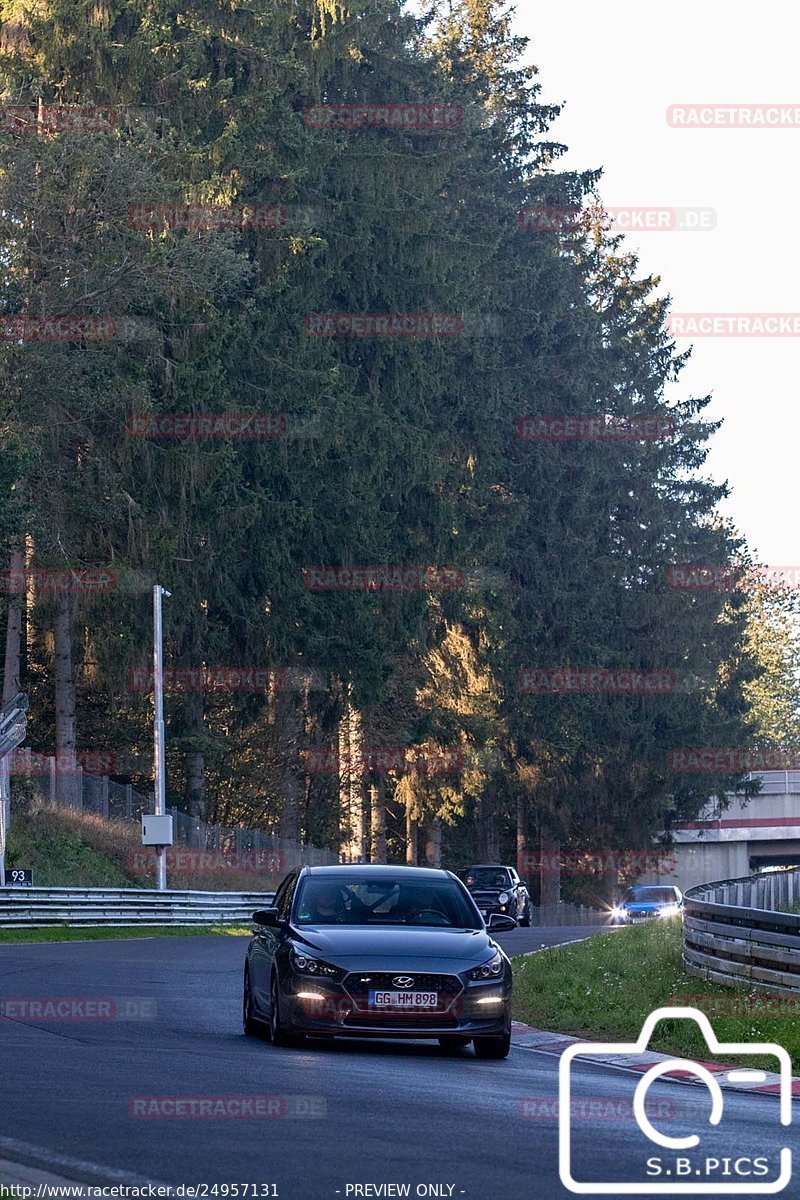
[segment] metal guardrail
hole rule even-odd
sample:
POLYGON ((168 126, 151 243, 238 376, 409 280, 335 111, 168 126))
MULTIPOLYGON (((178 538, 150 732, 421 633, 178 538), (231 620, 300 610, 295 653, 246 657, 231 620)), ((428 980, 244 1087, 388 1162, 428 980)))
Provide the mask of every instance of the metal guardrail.
POLYGON ((800 993, 800 914, 776 911, 781 906, 789 907, 800 901, 800 868, 698 886, 690 889, 684 894, 684 924, 683 963, 689 974, 728 985, 748 985, 752 988, 780 993, 800 993))
POLYGON ((66 924, 72 926, 185 926, 215 924, 250 924, 253 911, 272 904, 275 892, 233 893, 171 890, 104 888, 21 888, 0 888, 0 928, 56 926, 66 924))

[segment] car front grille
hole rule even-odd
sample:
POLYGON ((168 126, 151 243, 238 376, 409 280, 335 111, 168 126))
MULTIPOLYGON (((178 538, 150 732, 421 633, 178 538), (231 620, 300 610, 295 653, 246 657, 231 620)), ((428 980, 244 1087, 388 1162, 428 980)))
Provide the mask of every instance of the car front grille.
MULTIPOLYGON (((360 1013, 369 1012, 371 1021, 375 1023, 376 1019, 382 1023, 390 1014, 368 1008, 369 991, 428 992, 437 992, 439 996, 438 1007, 428 1010, 416 1009, 410 1010, 418 1021, 427 1012, 432 1016, 441 1015, 447 1011, 463 989, 462 981, 455 975, 416 972, 399 969, 392 972, 352 972, 345 977, 342 986, 360 1013), (406 987, 401 987, 392 982, 399 976, 412 979, 413 983, 406 987)), ((404 1014, 395 1009, 391 1011, 391 1016, 400 1020, 404 1014)))

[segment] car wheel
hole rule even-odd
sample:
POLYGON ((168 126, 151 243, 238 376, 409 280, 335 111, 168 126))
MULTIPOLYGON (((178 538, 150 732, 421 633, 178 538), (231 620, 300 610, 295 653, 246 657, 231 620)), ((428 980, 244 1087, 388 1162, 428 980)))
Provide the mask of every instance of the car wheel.
POLYGON ((510 1051, 511 1037, 510 1032, 501 1037, 478 1037, 473 1039, 473 1043, 476 1057, 480 1059, 503 1059, 507 1057, 510 1051))
POLYGON ((532 918, 530 901, 528 900, 525 905, 522 916, 519 921, 520 926, 525 927, 530 927, 532 918))
POLYGON ((289 1033, 284 1027, 280 1012, 279 992, 276 981, 274 972, 270 990, 270 1020, 269 1024, 271 1041, 275 1047, 287 1047, 299 1045, 304 1041, 303 1036, 289 1033))
POLYGON ((466 1047, 469 1043, 471 1039, 469 1037, 458 1035, 443 1035, 438 1037, 438 1044, 443 1050, 454 1051, 466 1047))
POLYGON ((243 990, 243 1002, 242 1021, 244 1034, 251 1037, 263 1035, 264 1029, 262 1024, 255 1018, 250 981, 249 969, 246 965, 244 973, 243 990))

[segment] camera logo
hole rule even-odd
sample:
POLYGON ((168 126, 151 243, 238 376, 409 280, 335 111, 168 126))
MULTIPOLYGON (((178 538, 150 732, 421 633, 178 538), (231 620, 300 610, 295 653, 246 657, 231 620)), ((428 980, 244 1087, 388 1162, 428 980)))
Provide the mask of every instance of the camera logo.
POLYGON ((640 1066, 656 1024, 663 1019, 693 1020, 699 1027, 710 1051, 724 1056, 749 1057, 772 1056, 779 1064, 779 1121, 784 1127, 791 1124, 791 1060, 785 1048, 773 1043, 719 1043, 705 1014, 691 1007, 665 1007, 655 1010, 646 1020, 636 1043, 577 1043, 567 1048, 561 1056, 559 1068, 559 1171, 562 1184, 572 1193, 596 1195, 654 1194, 671 1195, 776 1194, 790 1183, 792 1172, 792 1155, 788 1146, 769 1156, 742 1145, 741 1125, 731 1140, 729 1157, 720 1155, 718 1134, 713 1153, 705 1153, 699 1134, 691 1132, 684 1136, 667 1136, 654 1125, 645 1107, 649 1087, 664 1076, 678 1071, 693 1076, 708 1089, 711 1101, 708 1123, 712 1128, 721 1124, 725 1104, 719 1078, 725 1078, 731 1083, 766 1083, 767 1077, 762 1069, 731 1069, 716 1076, 703 1064, 687 1059, 674 1058, 658 1062, 644 1072, 631 1099, 633 1116, 642 1134, 642 1166, 639 1179, 575 1179, 572 1168, 579 1158, 597 1164, 597 1152, 579 1155, 578 1130, 572 1128, 570 1117, 574 1107, 575 1059, 602 1059, 608 1056, 634 1055, 640 1066), (654 1145, 665 1153, 653 1154, 654 1145))

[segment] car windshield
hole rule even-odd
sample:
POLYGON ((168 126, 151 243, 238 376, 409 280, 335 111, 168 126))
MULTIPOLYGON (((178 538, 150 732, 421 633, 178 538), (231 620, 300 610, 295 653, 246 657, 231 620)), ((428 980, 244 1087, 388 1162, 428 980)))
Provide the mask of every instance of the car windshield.
POLYGON ((333 925, 340 924, 360 926, 399 925, 432 926, 460 928, 482 928, 482 924, 458 884, 451 880, 414 880, 399 878, 366 879, 362 877, 316 878, 312 876, 301 880, 293 921, 299 925, 333 925))
POLYGON ((487 888, 504 888, 510 885, 509 873, 502 868, 487 868, 471 868, 461 873, 467 887, 487 888))
POLYGON ((630 887, 625 894, 624 901, 629 902, 640 902, 677 903, 677 898, 673 890, 668 887, 642 887, 630 887))

